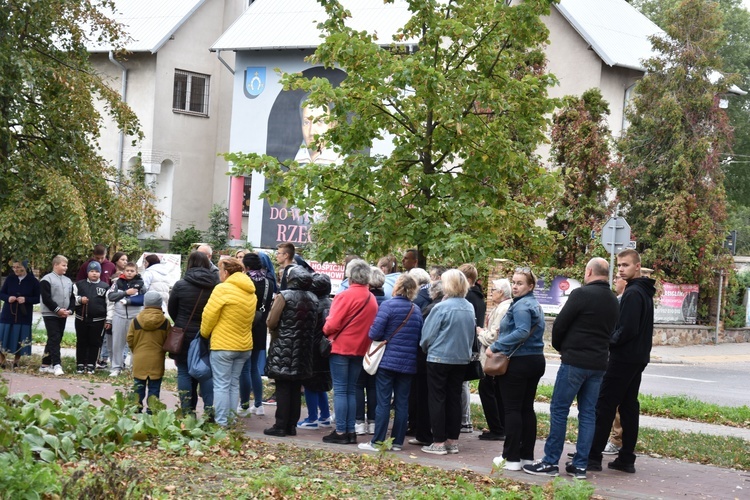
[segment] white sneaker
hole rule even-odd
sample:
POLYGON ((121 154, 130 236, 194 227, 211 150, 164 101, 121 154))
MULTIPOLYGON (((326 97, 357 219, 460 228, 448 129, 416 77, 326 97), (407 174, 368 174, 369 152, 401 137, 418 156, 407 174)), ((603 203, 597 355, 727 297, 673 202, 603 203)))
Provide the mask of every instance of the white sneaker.
POLYGON ((264 408, 262 405, 258 407, 255 407, 254 405, 249 408, 250 413, 259 416, 264 416, 265 414, 264 408))
POLYGON ((60 376, 64 374, 64 371, 61 365, 59 364, 58 364, 54 366, 53 371, 53 372, 55 376, 60 376))
POLYGON ((359 423, 355 423, 355 433, 358 435, 363 435, 367 434, 368 429, 367 427, 367 423, 365 422, 357 422, 359 423))
POLYGON ((250 407, 246 408, 242 408, 242 406, 239 406, 236 412, 237 416, 242 417, 247 417, 251 415, 252 411, 250 407))
POLYGON ((602 452, 603 455, 615 455, 619 453, 620 447, 617 446, 610 442, 608 442, 605 448, 602 452))
POLYGON ((376 423, 372 422, 368 424, 368 432, 370 435, 374 435, 375 433, 375 424, 376 423))
POLYGON ((119 369, 114 369, 109 373, 109 377, 114 378, 119 376, 121 372, 121 370, 119 369))
POLYGON ((506 470, 514 471, 518 471, 522 470, 522 464, 520 461, 516 462, 511 461, 507 461, 501 456, 493 458, 493 464, 497 467, 506 470))
POLYGON ((53 373, 54 371, 53 367, 49 366, 42 366, 39 368, 39 372, 42 373, 53 373))
POLYGON ((368 442, 359 443, 358 446, 359 449, 369 451, 379 451, 372 445, 370 441, 366 441, 368 442))

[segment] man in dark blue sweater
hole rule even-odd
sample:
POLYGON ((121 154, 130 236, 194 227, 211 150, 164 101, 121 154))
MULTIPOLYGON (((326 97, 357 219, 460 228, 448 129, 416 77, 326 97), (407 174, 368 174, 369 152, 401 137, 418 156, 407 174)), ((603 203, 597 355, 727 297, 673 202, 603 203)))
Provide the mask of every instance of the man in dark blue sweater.
POLYGON ((566 464, 566 472, 579 479, 585 479, 588 456, 595 430, 597 397, 607 365, 610 337, 618 320, 619 308, 617 298, 610 288, 607 280, 609 269, 608 262, 600 257, 589 260, 585 270, 584 286, 573 291, 554 322, 552 330, 552 346, 561 353, 561 365, 558 371, 550 407, 550 432, 546 442, 544 458, 522 468, 528 474, 555 476, 559 473, 558 464, 564 445, 569 411, 574 398, 578 399, 579 428, 575 454, 572 461, 566 464))

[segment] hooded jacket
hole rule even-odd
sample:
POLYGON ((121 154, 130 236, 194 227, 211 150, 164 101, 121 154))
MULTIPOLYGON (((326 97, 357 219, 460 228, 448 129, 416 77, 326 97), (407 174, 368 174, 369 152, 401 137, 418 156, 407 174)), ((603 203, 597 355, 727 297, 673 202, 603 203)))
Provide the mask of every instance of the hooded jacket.
POLYGON ((266 374, 269 378, 293 380, 310 378, 312 374, 312 356, 313 338, 316 330, 318 301, 316 296, 309 290, 312 284, 312 276, 302 266, 295 266, 289 269, 286 283, 287 289, 282 291, 275 301, 267 321, 271 334, 271 342, 268 352, 266 367, 266 374))
POLYGON ((153 380, 162 378, 164 374, 164 367, 165 353, 162 347, 171 328, 169 323, 160 307, 145 307, 130 324, 127 336, 127 343, 133 353, 133 378, 145 381, 148 377, 153 380))
POLYGON ((476 326, 482 328, 484 325, 486 313, 486 301, 481 287, 476 283, 470 287, 466 296, 466 300, 470 302, 474 308, 475 314, 475 320, 476 326))
POLYGON ((169 295, 171 287, 171 281, 169 278, 169 272, 168 267, 161 263, 152 264, 143 272, 144 287, 145 291, 156 291, 162 296, 163 304, 167 304, 169 299, 169 295))
POLYGON ((310 290, 318 298, 316 327, 313 342, 313 378, 316 379, 309 382, 304 382, 306 387, 311 386, 312 390, 323 391, 327 391, 331 389, 330 364, 329 359, 321 356, 318 347, 324 336, 323 329, 331 307, 332 300, 330 297, 332 287, 329 275, 315 273, 313 276, 312 283, 310 290), (314 376, 322 373, 322 380, 314 376), (322 387, 314 383, 323 381, 322 387))
POLYGON ((251 279, 242 272, 234 272, 222 283, 216 285, 203 311, 200 330, 200 334, 206 338, 210 338, 210 350, 243 351, 250 351, 252 347, 252 335, 251 330, 256 310, 257 299, 255 293, 255 287, 251 279))
POLYGON ((170 355, 173 359, 187 362, 187 353, 190 343, 195 337, 200 329, 203 311, 215 286, 219 283, 219 279, 211 269, 199 267, 186 269, 184 278, 176 282, 170 294, 168 305, 168 311, 176 326, 185 329, 185 338, 181 352, 176 355, 170 355), (192 308, 196 308, 191 318, 192 308))
POLYGON ((655 293, 655 280, 645 277, 640 277, 629 281, 620 300, 620 312, 619 319, 610 343, 610 360, 627 363, 648 364, 650 360, 650 355, 652 344, 654 316, 654 308, 653 297, 655 293))

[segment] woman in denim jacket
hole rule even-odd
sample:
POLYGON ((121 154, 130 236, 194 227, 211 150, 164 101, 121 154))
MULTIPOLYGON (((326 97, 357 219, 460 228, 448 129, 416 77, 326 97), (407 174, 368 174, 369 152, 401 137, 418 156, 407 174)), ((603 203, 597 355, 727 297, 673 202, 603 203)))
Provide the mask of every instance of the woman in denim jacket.
POLYGON ((501 322, 499 337, 486 351, 488 358, 499 352, 511 357, 507 371, 500 379, 500 389, 505 410, 505 425, 506 435, 502 455, 494 458, 493 462, 507 470, 521 470, 522 466, 533 462, 537 423, 534 407, 534 402, 538 383, 545 371, 544 345, 543 336, 545 325, 544 317, 541 307, 532 293, 537 279, 529 267, 516 268, 511 284, 514 301, 501 322))
POLYGON ((453 268, 442 275, 444 294, 443 300, 435 305, 425 321, 422 331, 421 348, 427 355, 427 380, 429 400, 429 410, 434 442, 428 446, 422 447, 422 452, 441 455, 449 453, 458 453, 458 441, 461 425, 461 391, 465 370, 472 357, 472 346, 475 334, 475 315, 473 306, 465 298, 470 285, 464 274, 453 268))

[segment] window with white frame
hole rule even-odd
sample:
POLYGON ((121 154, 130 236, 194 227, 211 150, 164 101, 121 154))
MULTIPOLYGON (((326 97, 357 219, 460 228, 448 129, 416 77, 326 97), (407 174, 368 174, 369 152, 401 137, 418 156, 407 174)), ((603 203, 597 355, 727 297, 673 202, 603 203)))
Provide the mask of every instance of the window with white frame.
POLYGON ((210 76, 202 74, 176 69, 174 77, 173 98, 173 111, 204 116, 208 116, 209 94, 209 90, 210 76))

